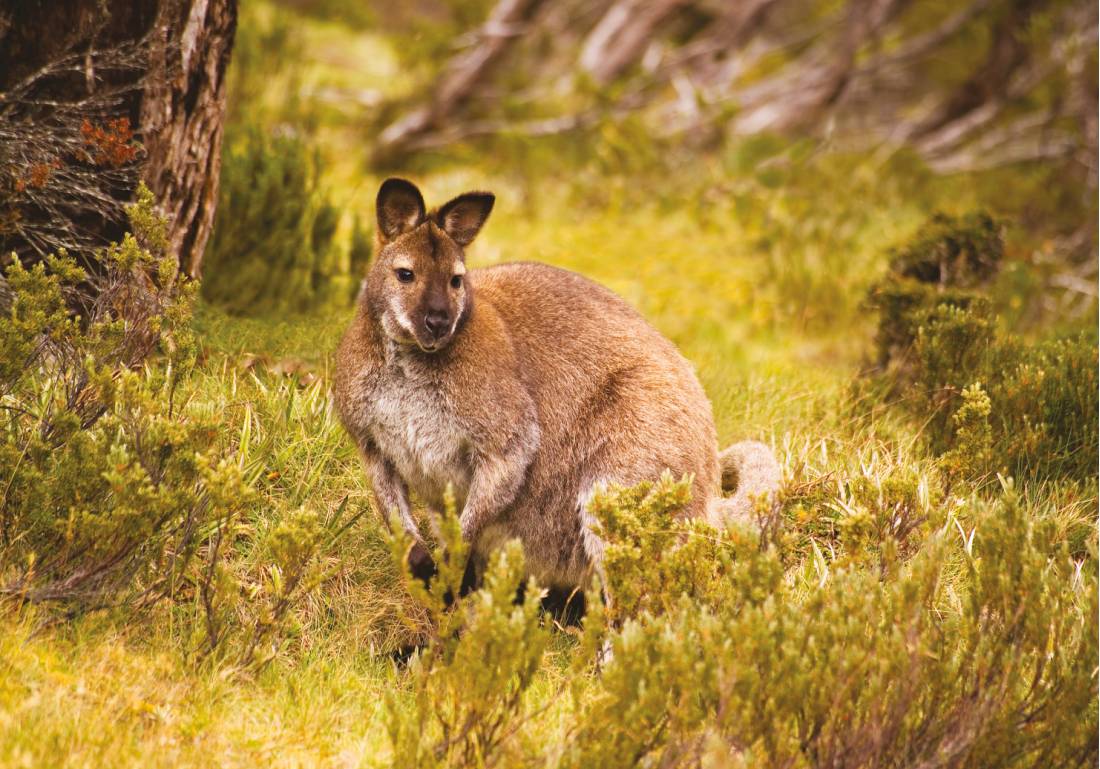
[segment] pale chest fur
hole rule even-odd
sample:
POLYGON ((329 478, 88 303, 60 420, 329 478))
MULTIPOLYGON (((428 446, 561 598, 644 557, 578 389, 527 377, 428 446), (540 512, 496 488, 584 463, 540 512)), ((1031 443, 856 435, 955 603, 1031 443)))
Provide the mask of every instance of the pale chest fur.
POLYGON ((418 377, 411 376, 396 366, 390 366, 370 379, 362 404, 365 430, 377 448, 394 466, 411 491, 430 505, 440 506, 448 483, 453 485, 457 503, 461 510, 470 482, 471 470, 469 457, 470 445, 467 433, 438 388, 418 377))

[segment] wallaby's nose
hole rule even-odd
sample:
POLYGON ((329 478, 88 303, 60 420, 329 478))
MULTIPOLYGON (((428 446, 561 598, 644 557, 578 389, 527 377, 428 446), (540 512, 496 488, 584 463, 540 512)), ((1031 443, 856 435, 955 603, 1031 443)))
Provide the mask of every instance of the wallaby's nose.
POLYGON ((449 313, 444 310, 431 310, 426 314, 425 321, 425 325, 434 338, 438 339, 444 335, 449 329, 451 324, 449 313))

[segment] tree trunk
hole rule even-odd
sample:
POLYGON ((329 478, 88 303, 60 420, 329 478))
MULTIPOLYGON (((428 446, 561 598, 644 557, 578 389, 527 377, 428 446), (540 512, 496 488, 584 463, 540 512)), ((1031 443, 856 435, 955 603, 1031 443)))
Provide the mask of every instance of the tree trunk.
POLYGON ((199 272, 216 205, 228 65, 237 19, 237 0, 147 0, 107 4, 97 0, 24 0, 0 12, 0 253, 15 252, 27 262, 63 247, 79 256, 120 237, 127 227, 124 209, 141 181, 150 187, 168 219, 169 246, 182 271, 195 276, 199 272))

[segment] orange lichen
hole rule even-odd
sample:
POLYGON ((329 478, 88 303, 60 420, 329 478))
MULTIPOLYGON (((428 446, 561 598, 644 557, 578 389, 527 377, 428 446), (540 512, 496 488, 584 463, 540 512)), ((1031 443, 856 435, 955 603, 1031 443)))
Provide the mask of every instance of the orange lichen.
POLYGON ((128 117, 122 117, 107 120, 103 126, 97 126, 85 118, 81 126, 81 132, 85 147, 85 160, 99 166, 119 167, 133 160, 137 153, 137 147, 133 142, 133 131, 128 117))

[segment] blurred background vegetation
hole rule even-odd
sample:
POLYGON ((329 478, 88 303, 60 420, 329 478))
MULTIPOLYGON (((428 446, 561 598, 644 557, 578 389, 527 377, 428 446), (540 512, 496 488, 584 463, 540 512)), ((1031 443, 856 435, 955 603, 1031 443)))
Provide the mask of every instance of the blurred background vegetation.
MULTIPOLYGON (((644 209, 655 218, 687 209, 761 272, 752 278, 772 300, 761 312, 823 327, 859 309, 851 304, 878 268, 859 253, 901 238, 933 211, 988 210, 1011 225, 1007 282, 1015 283, 1013 316, 1025 324, 1088 316, 1094 303, 1096 240, 1095 9, 1083 3, 909 3, 893 0, 829 3, 766 1, 738 4, 687 2, 542 3, 527 2, 386 4, 350 11, 335 2, 251 3, 243 8, 231 77, 222 191, 214 244, 206 257, 207 297, 237 313, 315 307, 354 293, 352 234, 370 222, 375 183, 389 170, 444 180, 441 194, 463 183, 500 188, 505 208, 495 227, 535 226, 568 210, 573 221, 600 220, 644 209)), ((550 238, 527 238, 528 248, 554 247, 550 238)), ((354 264, 364 260, 361 237, 354 264)))

